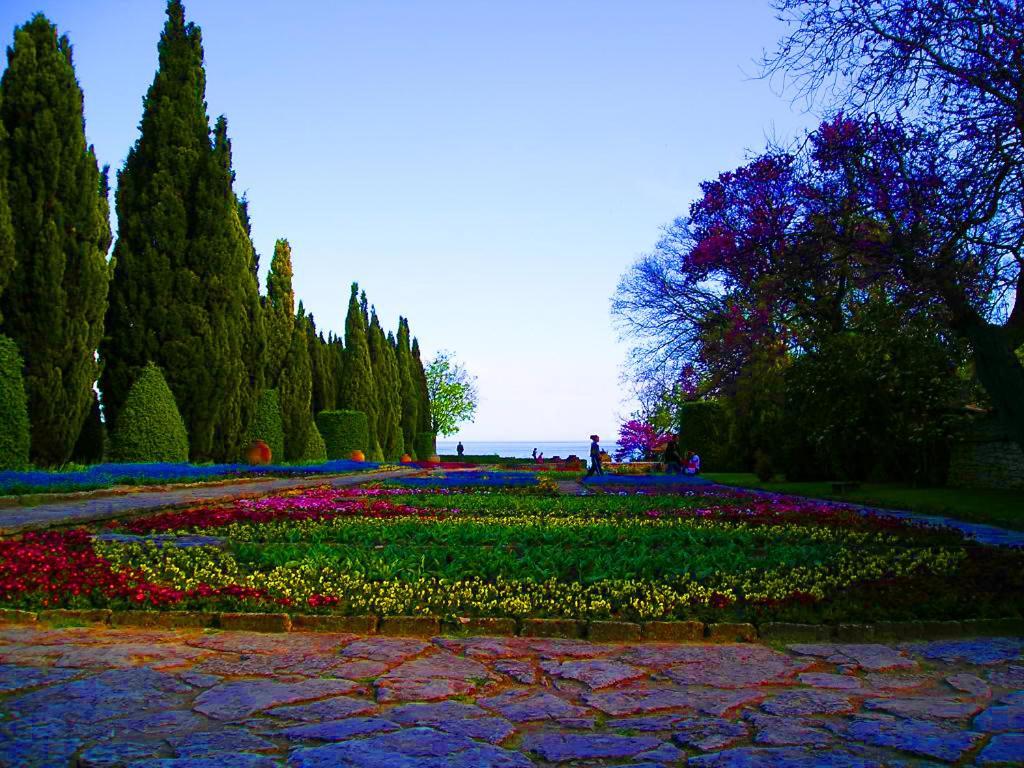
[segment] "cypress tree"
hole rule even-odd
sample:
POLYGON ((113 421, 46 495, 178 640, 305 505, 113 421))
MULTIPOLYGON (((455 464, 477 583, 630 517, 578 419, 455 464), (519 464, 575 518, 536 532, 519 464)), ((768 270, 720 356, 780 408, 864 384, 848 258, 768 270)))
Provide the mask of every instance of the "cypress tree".
POLYGON ((418 339, 414 338, 412 342, 411 355, 413 363, 413 377, 417 393, 418 407, 417 411, 419 416, 418 425, 418 432, 432 432, 429 390, 424 366, 422 362, 418 339))
MULTIPOLYGON (((419 419, 418 424, 418 435, 428 434, 434 435, 431 413, 431 407, 427 379, 421 357, 418 339, 414 338, 412 343, 411 354, 413 365, 413 377, 417 393, 419 419)), ((436 452, 436 436, 430 438, 429 443, 431 456, 436 452)), ((421 461, 429 457, 420 456, 421 461)), ((423 449, 419 449, 417 453, 423 453, 423 449)))
POLYGON ((328 343, 328 364, 332 372, 332 378, 334 382, 335 400, 335 407, 339 409, 341 402, 341 389, 343 385, 345 377, 344 366, 344 345, 341 337, 331 334, 328 343))
MULTIPOLYGON (((14 234, 11 219, 7 179, 9 163, 8 158, 8 151, 6 143, 7 136, 2 118, 0 121, 0 313, 3 306, 2 296, 15 267, 15 253, 14 234)), ((0 115, 3 115, 2 102, 3 92, 0 88, 0 115)), ((0 315, 0 325, 4 318, 0 315)))
MULTIPOLYGON (((205 100, 205 77, 200 30, 193 24, 185 24, 182 4, 173 0, 167 6, 167 20, 158 46, 159 68, 145 97, 139 136, 119 174, 115 201, 119 228, 113 254, 115 263, 104 341, 100 348, 103 371, 101 387, 104 412, 110 427, 114 427, 130 387, 148 361, 173 361, 175 356, 164 351, 170 343, 189 345, 205 323, 205 311, 196 305, 197 277, 189 274, 184 259, 189 251, 190 225, 195 213, 194 188, 200 165, 211 150, 205 100)), ((174 380, 174 370, 165 370, 168 379, 174 380)))
POLYGON ((360 411, 366 414, 369 428, 368 439, 368 447, 371 451, 377 442, 376 427, 377 416, 376 397, 367 336, 367 329, 362 309, 358 300, 358 285, 353 282, 345 327, 344 368, 345 376, 339 389, 339 406, 343 409, 360 411))
POLYGON ((274 252, 267 278, 266 307, 265 315, 267 340, 266 357, 267 381, 272 386, 277 386, 285 358, 288 353, 295 324, 296 313, 294 292, 292 284, 293 273, 291 259, 291 249, 287 239, 278 239, 275 244, 274 252))
POLYGON ((374 308, 371 313, 369 340, 369 347, 377 394, 377 435, 384 458, 390 460, 398 459, 404 447, 404 442, 401 429, 401 405, 399 388, 400 384, 397 380, 397 363, 392 349, 385 336, 374 308))
POLYGON ((0 335, 0 424, 4 425, 0 433, 0 470, 24 470, 29 462, 30 428, 23 374, 24 364, 16 344, 9 338, 0 335))
POLYGON ((150 359, 162 366, 187 426, 192 460, 235 459, 241 451, 261 383, 261 325, 258 289, 253 273, 255 254, 242 219, 242 206, 232 188, 231 150, 225 118, 217 120, 212 145, 206 108, 201 31, 193 24, 186 25, 181 1, 171 0, 159 46, 159 68, 145 99, 140 135, 119 175, 117 204, 119 226, 107 337, 100 351, 105 365, 102 383, 104 406, 115 424, 131 378, 150 359))
POLYGON ((400 317, 396 345, 396 359, 399 371, 399 388, 402 412, 401 421, 404 443, 404 452, 414 456, 415 438, 420 421, 418 392, 413 375, 413 361, 411 352, 409 328, 407 319, 400 317))
POLYGON ((309 433, 312 422, 311 399, 312 393, 312 378, 306 331, 308 322, 300 303, 299 313, 293 320, 291 338, 282 369, 279 388, 285 437, 285 458, 289 461, 296 461, 302 459, 309 439, 309 433))
POLYGON ((16 342, 25 360, 25 384, 31 424, 31 457, 36 463, 53 465, 67 461, 89 411, 98 370, 95 353, 103 332, 109 277, 106 255, 111 241, 105 172, 98 169, 93 147, 86 145, 82 93, 75 76, 70 42, 40 13, 15 31, 14 45, 8 49, 8 65, 0 82, 0 119, 6 131, 6 197, 11 227, 7 229, 7 212, 0 211, 0 264, 10 266, 10 235, 13 231, 16 257, 1 307, 5 333, 16 342))
POLYGON ((73 461, 84 464, 97 464, 102 462, 105 454, 106 436, 105 427, 103 423, 99 403, 94 393, 89 412, 78 437, 72 453, 73 461))
POLYGON ((306 325, 306 331, 313 385, 312 406, 313 413, 317 413, 322 410, 334 410, 336 403, 336 383, 334 379, 334 370, 330 362, 330 350, 322 334, 318 334, 313 316, 309 314, 306 325))

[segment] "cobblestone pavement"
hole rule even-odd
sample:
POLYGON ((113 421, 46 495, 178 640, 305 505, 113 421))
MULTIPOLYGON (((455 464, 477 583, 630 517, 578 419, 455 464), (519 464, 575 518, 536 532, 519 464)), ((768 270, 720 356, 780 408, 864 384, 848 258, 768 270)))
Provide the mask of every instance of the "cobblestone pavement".
POLYGON ((595 644, 576 640, 513 638, 405 638, 323 634, 128 630, 0 625, 0 765, 158 768, 406 768, 515 768, 533 766, 833 767, 971 765, 1021 765, 1024 761, 1024 639, 975 639, 887 645, 801 644, 775 649, 760 645, 595 644))
POLYGON ((79 524, 171 507, 230 501, 234 499, 268 494, 293 489, 329 485, 340 487, 404 476, 418 471, 411 469, 400 469, 390 472, 361 473, 303 478, 281 478, 262 481, 250 481, 202 487, 186 487, 153 491, 144 489, 132 492, 73 499, 20 507, 7 507, 0 509, 0 535, 8 535, 27 530, 66 524, 79 524))

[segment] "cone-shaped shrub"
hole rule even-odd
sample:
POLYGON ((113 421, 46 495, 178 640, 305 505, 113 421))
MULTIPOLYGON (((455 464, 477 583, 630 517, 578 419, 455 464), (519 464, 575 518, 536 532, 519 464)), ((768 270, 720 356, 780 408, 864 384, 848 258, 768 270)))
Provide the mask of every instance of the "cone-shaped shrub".
POLYGON ((327 460, 327 451, 324 439, 320 433, 315 423, 312 423, 309 430, 307 442, 305 449, 300 460, 302 462, 322 462, 327 460))
POLYGON ((23 377, 23 362, 16 344, 9 338, 0 336, 0 423, 3 427, 0 431, 0 469, 22 469, 28 464, 30 440, 30 434, 27 401, 23 377))
POLYGON ((189 446, 187 431, 173 396, 159 367, 151 363, 144 368, 130 389, 111 437, 111 460, 119 462, 188 462, 189 446))
POLYGON ((323 411, 316 416, 316 424, 324 440, 328 459, 349 459, 353 450, 368 452, 369 447, 368 434, 368 420, 366 414, 360 411, 341 410, 337 411, 323 411))
POLYGON ((253 421, 249 431, 248 442, 263 440, 270 448, 273 462, 284 462, 284 431, 278 391, 274 389, 264 390, 258 401, 253 421))

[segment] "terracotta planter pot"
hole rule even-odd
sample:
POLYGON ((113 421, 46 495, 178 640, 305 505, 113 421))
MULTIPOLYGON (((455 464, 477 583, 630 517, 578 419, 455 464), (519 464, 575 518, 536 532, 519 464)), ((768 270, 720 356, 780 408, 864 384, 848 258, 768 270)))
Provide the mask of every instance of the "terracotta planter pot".
POLYGON ((256 440, 251 443, 248 448, 246 454, 246 460, 251 465, 267 465, 271 463, 273 457, 271 449, 267 443, 261 440, 256 440))

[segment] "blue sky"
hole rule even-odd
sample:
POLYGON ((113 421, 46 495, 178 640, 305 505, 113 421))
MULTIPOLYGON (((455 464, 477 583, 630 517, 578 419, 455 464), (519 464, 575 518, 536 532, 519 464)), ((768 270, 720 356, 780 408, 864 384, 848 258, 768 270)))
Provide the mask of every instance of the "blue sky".
MULTIPOLYGON (((462 428, 461 439, 573 439, 595 432, 612 437, 633 406, 619 376, 626 352, 612 325, 608 304, 621 273, 658 239, 659 227, 687 210, 700 181, 735 166, 771 138, 788 139, 813 122, 756 75, 755 59, 782 33, 766 0, 569 1, 313 0, 302 3, 225 0, 186 0, 186 15, 204 31, 209 113, 228 116, 239 192, 248 194, 255 242, 265 274, 276 237, 292 242, 296 292, 324 330, 342 331, 349 284, 358 280, 388 327, 406 314, 427 355, 447 349, 477 375, 481 401, 475 423, 462 428)), ((143 96, 153 78, 165 5, 161 0, 2 0, 0 30, 8 46, 15 26, 41 10, 72 40, 78 77, 84 91, 87 134, 101 161, 119 169, 137 134, 143 96)))

